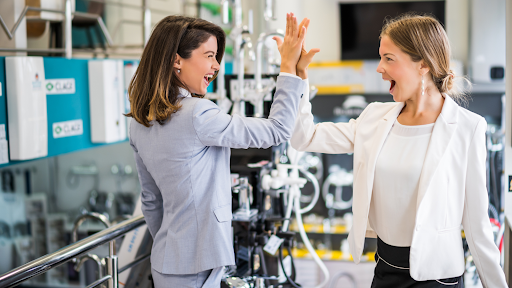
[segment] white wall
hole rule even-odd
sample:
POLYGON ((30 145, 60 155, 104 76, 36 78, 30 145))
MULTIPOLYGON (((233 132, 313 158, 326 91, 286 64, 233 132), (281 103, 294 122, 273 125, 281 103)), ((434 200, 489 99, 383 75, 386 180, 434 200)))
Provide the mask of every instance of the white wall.
MULTIPOLYGON (((346 2, 391 2, 383 0, 367 1, 363 0, 359 1, 349 0, 277 0, 277 14, 279 20, 273 22, 272 27, 284 29, 285 25, 285 16, 287 12, 295 12, 299 18, 307 17, 311 19, 311 22, 307 38, 307 48, 320 48, 322 51, 315 56, 315 61, 339 61, 341 57, 341 45, 339 15, 339 3, 346 2)), ((447 33, 452 46, 453 59, 462 60, 465 66, 468 55, 469 15, 469 5, 467 0, 446 0, 446 21, 447 33)))

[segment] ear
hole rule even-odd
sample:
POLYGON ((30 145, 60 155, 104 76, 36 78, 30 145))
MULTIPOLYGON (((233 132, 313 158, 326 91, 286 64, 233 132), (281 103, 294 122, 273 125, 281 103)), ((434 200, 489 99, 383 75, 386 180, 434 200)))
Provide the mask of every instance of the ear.
POLYGON ((182 59, 180 55, 178 54, 176 54, 176 56, 174 64, 174 68, 179 69, 181 69, 181 65, 182 59))
POLYGON ((430 70, 428 66, 424 61, 425 60, 421 60, 419 63, 419 71, 420 75, 424 75, 430 71, 428 70, 430 70))

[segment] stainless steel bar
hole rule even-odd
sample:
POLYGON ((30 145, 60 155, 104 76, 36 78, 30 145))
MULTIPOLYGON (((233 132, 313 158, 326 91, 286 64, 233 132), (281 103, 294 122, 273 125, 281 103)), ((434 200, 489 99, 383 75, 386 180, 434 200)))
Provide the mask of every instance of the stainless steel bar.
POLYGON ((18 48, 0 48, 0 52, 26 52, 43 53, 47 52, 56 53, 65 53, 65 49, 61 48, 57 48, 39 49, 34 49, 26 48, 28 49, 18 48))
POLYGON ((107 40, 108 45, 111 46, 113 45, 113 41, 107 29, 105 24, 104 23, 103 19, 99 16, 97 18, 98 25, 99 23, 100 28, 102 31, 106 40, 107 40))
POLYGON ((28 10, 28 8, 26 5, 23 10, 11 31, 12 36, 14 36, 15 33, 22 21, 26 14, 28 10))
POLYGON ((86 287, 87 288, 91 288, 96 287, 105 282, 111 279, 112 277, 109 275, 106 276, 97 280, 86 287))
POLYGON ((73 15, 79 16, 81 17, 93 19, 97 19, 98 17, 98 15, 97 14, 93 14, 82 12, 74 12, 73 15))
POLYGON ((20 15, 13 28, 12 31, 9 30, 6 24, 1 16, 0 17, 0 23, 9 38, 9 39, 13 39, 15 33, 22 21, 26 16, 27 11, 51 12, 54 13, 64 14, 64 11, 50 9, 35 7, 25 6, 24 9, 20 15))
POLYGON ((67 246, 55 252, 42 257, 28 263, 10 271, 0 276, 0 287, 12 287, 17 285, 24 281, 34 277, 51 269, 65 263, 75 257, 91 250, 99 246, 112 241, 130 231, 145 224, 144 216, 140 215, 128 220, 122 222, 114 226, 92 235, 82 240, 67 246))
POLYGON ((126 270, 131 268, 139 264, 151 256, 151 253, 150 253, 143 255, 134 260, 132 263, 128 264, 127 265, 123 267, 118 269, 118 272, 119 274, 125 271, 126 270))
POLYGON ((9 38, 10 39, 14 38, 13 37, 13 36, 10 32, 6 24, 1 16, 0 17, 0 23, 2 26, 2 27, 9 38))
POLYGON ((111 275, 113 277, 112 278, 108 280, 108 288, 118 288, 118 260, 117 256, 114 255, 107 258, 107 274, 111 275))
POLYGON ((26 5, 27 11, 34 11, 45 12, 49 12, 61 14, 65 14, 65 11, 60 10, 56 10, 44 8, 35 7, 27 6, 26 5))
POLYGON ((71 59, 72 55, 72 17, 71 4, 71 0, 65 0, 65 21, 64 25, 65 41, 64 45, 65 49, 65 56, 67 59, 71 59))
POLYGON ((151 32, 151 10, 149 7, 149 1, 151 0, 143 0, 143 45, 146 46, 146 45, 149 40, 151 32))

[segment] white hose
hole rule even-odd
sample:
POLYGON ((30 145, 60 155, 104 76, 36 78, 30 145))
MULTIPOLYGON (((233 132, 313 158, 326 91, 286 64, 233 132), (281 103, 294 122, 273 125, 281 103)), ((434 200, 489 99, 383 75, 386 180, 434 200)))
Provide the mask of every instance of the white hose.
POLYGON ((300 209, 300 213, 303 214, 309 212, 316 204, 318 200, 320 192, 320 189, 318 181, 314 175, 302 167, 301 169, 299 169, 309 181, 313 184, 314 188, 314 193, 313 198, 309 205, 304 208, 300 209))
POLYGON ((300 205, 300 201, 298 197, 295 197, 294 200, 295 212, 299 229, 300 234, 304 244, 311 255, 315 261, 322 271, 324 275, 324 281, 314 288, 320 288, 325 286, 328 284, 330 276, 328 269, 319 257, 316 252, 312 246, 306 233, 303 225, 301 212, 300 205))

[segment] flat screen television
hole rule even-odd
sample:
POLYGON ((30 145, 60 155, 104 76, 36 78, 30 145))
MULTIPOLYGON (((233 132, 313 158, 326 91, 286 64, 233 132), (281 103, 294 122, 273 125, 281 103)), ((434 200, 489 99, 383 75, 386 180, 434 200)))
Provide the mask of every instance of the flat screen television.
POLYGON ((339 3, 340 12, 341 36, 341 60, 353 60, 380 59, 378 52, 379 46, 379 36, 386 17, 395 17, 408 12, 414 12, 422 14, 428 14, 433 16, 444 25, 445 21, 445 1, 403 1, 399 2, 379 2, 377 3, 359 2, 339 3))

